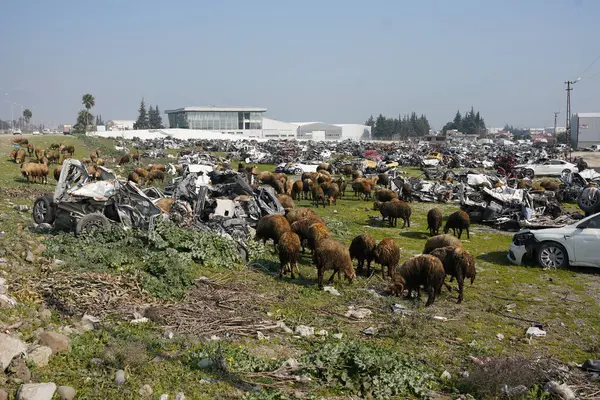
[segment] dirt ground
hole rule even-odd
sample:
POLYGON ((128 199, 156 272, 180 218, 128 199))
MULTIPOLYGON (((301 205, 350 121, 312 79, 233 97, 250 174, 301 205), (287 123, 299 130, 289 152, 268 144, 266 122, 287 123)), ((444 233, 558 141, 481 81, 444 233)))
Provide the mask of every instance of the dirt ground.
POLYGON ((573 158, 578 157, 582 157, 587 163, 590 168, 599 169, 600 167, 600 152, 573 152, 572 155, 573 158))

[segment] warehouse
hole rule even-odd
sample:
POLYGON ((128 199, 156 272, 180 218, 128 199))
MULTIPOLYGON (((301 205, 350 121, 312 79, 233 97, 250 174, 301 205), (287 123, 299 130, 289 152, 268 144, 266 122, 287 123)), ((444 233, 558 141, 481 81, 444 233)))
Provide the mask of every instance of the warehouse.
POLYGON ((342 140, 342 127, 321 122, 295 122, 291 124, 298 126, 297 137, 298 140, 314 140, 318 141, 323 140, 342 140))
POLYGON ((600 144, 600 112, 596 113, 582 113, 574 114, 571 120, 571 146, 576 149, 582 149, 590 146, 594 144, 600 144))
POLYGON ((371 127, 369 126, 358 124, 334 124, 337 126, 342 128, 342 139, 349 139, 358 141, 361 140, 371 140, 371 127))

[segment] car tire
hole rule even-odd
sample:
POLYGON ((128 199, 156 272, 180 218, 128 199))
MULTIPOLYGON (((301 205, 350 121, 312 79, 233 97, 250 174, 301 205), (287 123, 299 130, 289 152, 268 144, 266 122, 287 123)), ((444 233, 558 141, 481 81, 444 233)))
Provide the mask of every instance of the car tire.
POLYGON ((580 194, 577 199, 578 206, 587 214, 593 214, 600 211, 600 189, 593 187, 585 188, 580 194))
POLYGON ((100 213, 92 213, 84 216, 78 220, 75 229, 75 234, 78 235, 82 234, 91 233, 98 230, 108 230, 110 227, 110 222, 108 218, 104 215, 100 213))
POLYGON ((51 196, 41 196, 35 200, 32 212, 33 219, 36 224, 40 224, 44 223, 53 224, 54 220, 53 197, 51 196))
POLYGON ((298 168, 294 170, 294 175, 302 175, 303 171, 302 169, 298 168))
POLYGON ((554 242, 543 242, 537 252, 537 260, 539 265, 546 269, 556 269, 563 268, 567 267, 569 263, 568 254, 565 248, 561 244, 554 242))
POLYGON ((530 179, 533 179, 535 175, 534 170, 529 168, 524 170, 524 176, 530 179))
POLYGON ((565 169, 561 172, 561 176, 566 177, 564 176, 568 176, 573 172, 569 169, 565 169))

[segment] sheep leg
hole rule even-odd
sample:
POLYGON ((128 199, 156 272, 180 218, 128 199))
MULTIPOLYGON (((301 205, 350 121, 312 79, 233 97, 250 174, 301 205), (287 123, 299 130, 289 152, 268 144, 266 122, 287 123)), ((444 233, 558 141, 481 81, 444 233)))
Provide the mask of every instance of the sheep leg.
MULTIPOLYGON (((443 284, 444 284, 448 291, 451 292, 452 290, 451 285, 450 285, 444 280, 443 284)), ((450 281, 452 281, 452 276, 451 279, 450 281)))
POLYGON ((461 228, 459 228, 458 240, 459 238, 460 240, 462 233, 463 229, 461 228))
POLYGON ((469 229, 467 226, 466 230, 467 234, 467 238, 470 239, 469 229))
POLYGON ((427 289, 428 289, 428 299, 426 303, 426 307, 430 306, 434 302, 436 294, 436 289, 433 285, 429 285, 427 289))
POLYGON ((334 270, 333 274, 331 276, 328 280, 328 284, 332 284, 335 276, 337 272, 338 273, 339 273, 339 269, 335 270, 334 270))
POLYGON ((462 302, 463 298, 464 278, 461 270, 459 269, 457 272, 457 276, 456 276, 458 284, 458 292, 459 292, 457 304, 459 304, 462 302))
POLYGON ((410 229, 410 217, 408 217, 406 218, 407 224, 407 225, 410 229))
POLYGON ((395 270, 394 266, 390 265, 388 267, 388 276, 393 279, 393 278, 395 274, 394 270, 395 270))
POLYGON ((285 271, 285 267, 286 263, 282 262, 280 264, 280 269, 279 278, 282 279, 283 277, 283 275, 285 271))
POLYGON ((402 228, 405 228, 406 226, 406 218, 403 217, 402 220, 403 218, 403 224, 402 228))
POLYGON ((324 272, 322 268, 318 268, 318 285, 319 289, 323 289, 323 278, 324 272))

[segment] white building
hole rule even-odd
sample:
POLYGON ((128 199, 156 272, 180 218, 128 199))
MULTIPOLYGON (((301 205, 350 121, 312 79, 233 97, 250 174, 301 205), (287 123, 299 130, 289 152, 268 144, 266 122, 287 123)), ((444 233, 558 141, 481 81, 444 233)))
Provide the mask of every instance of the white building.
POLYGON ((334 124, 337 126, 342 128, 341 136, 342 140, 348 139, 357 140, 355 141, 364 140, 371 140, 371 127, 369 126, 358 124, 334 124))
POLYGON ((134 123, 137 121, 131 120, 110 120, 106 122, 105 126, 106 130, 110 131, 114 131, 133 130, 134 128, 134 123))
POLYGON ((576 149, 588 147, 594 144, 600 144, 600 112, 598 113, 580 113, 574 114, 571 120, 571 146, 576 149))
POLYGON ((268 139, 274 139, 278 138, 283 139, 296 139, 298 128, 298 126, 293 124, 273 119, 268 118, 263 116, 262 125, 262 137, 268 139))

